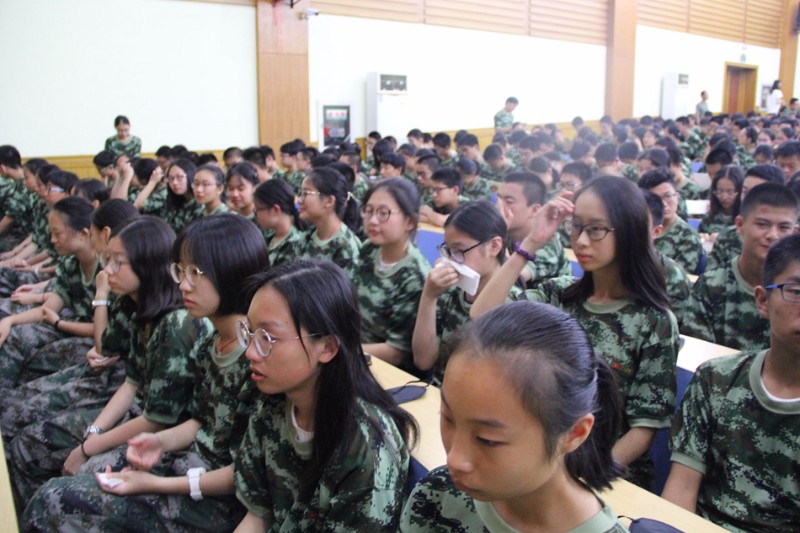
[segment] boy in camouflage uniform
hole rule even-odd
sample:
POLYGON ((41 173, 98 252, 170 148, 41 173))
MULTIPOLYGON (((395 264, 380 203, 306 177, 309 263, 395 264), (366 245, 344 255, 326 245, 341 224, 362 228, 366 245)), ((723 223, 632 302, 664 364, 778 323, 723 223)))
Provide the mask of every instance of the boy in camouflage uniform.
POLYGON ((756 288, 756 305, 761 315, 768 318, 770 326, 769 349, 714 359, 701 365, 690 382, 675 421, 672 434, 672 468, 662 496, 732 532, 749 532, 798 531, 800 511, 800 482, 796 475, 800 467, 800 367, 797 363, 800 355, 796 332, 800 302, 800 236, 795 234, 781 240, 770 249, 765 263, 763 285, 756 288))
POLYGON ((672 171, 666 167, 658 167, 644 173, 639 180, 639 186, 660 197, 664 204, 663 226, 664 230, 654 243, 656 249, 682 266, 686 272, 695 273, 699 266, 700 260, 704 253, 702 242, 696 231, 677 215, 679 196, 673 177, 672 171))
POLYGON ((282 178, 290 184, 297 194, 299 194, 303 180, 306 174, 298 169, 297 164, 297 157, 298 153, 303 147, 296 141, 292 141, 282 145, 280 151, 281 165, 286 169, 285 174, 282 178))
POLYGON ((736 228, 743 238, 742 254, 716 269, 708 271, 699 278, 692 290, 682 331, 687 334, 731 348, 745 350, 760 350, 767 346, 769 325, 766 319, 760 316, 753 299, 755 287, 763 276, 764 263, 769 247, 780 238, 795 231, 798 211, 797 199, 783 186, 771 183, 765 183, 750 190, 742 207, 741 213, 736 219, 736 228))
POLYGON ((509 97, 506 101, 504 108, 497 112, 494 117, 495 133, 511 133, 514 122, 513 112, 519 103, 517 98, 513 97, 509 97))

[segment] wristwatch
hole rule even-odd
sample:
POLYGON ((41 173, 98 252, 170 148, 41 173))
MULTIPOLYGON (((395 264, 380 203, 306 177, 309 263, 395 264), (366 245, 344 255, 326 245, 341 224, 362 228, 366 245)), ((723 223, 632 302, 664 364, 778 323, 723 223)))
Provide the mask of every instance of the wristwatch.
POLYGON ((201 474, 205 473, 207 469, 200 467, 195 467, 197 468, 192 468, 187 471, 187 475, 189 482, 190 490, 190 494, 191 498, 195 501, 199 501, 203 499, 203 496, 201 492, 199 480, 201 474))
POLYGON ((101 299, 103 300, 96 299, 91 302, 93 308, 94 308, 102 306, 108 306, 109 304, 109 300, 107 299, 101 299))
POLYGON ((98 435, 103 433, 103 429, 99 427, 94 425, 89 425, 85 430, 83 434, 83 439, 85 440, 87 439, 89 435, 98 435))

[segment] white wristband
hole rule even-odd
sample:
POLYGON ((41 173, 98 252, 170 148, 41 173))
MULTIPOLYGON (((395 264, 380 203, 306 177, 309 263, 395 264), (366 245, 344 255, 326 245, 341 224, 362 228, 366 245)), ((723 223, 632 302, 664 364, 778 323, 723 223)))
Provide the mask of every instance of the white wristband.
POLYGON ((187 471, 187 476, 189 481, 190 493, 191 498, 196 501, 199 501, 203 499, 203 496, 201 492, 199 480, 201 475, 206 472, 206 468, 198 467, 196 468, 192 468, 187 471))

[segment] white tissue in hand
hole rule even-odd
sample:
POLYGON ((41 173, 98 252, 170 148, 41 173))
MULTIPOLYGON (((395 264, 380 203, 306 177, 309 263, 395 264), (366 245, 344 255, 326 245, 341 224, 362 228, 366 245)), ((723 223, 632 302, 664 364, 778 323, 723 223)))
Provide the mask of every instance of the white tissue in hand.
POLYGON ((474 297, 477 291, 481 275, 464 264, 458 263, 443 257, 442 262, 451 266, 458 272, 459 276, 457 285, 469 295, 474 297))
POLYGON ((123 480, 116 478, 111 478, 105 473, 98 473, 98 479, 100 483, 108 488, 112 488, 118 485, 123 483, 123 480))

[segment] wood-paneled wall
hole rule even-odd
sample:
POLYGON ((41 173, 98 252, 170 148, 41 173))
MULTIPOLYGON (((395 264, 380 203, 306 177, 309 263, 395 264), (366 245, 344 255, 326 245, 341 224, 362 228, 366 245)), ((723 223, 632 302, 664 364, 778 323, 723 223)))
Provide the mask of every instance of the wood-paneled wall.
POLYGON ((678 31, 772 48, 779 48, 781 43, 781 28, 789 22, 783 16, 786 4, 795 2, 787 0, 638 0, 640 24, 678 31))

